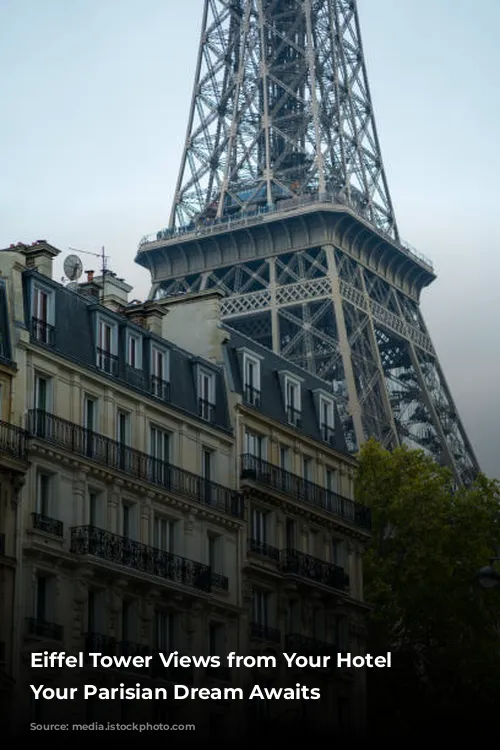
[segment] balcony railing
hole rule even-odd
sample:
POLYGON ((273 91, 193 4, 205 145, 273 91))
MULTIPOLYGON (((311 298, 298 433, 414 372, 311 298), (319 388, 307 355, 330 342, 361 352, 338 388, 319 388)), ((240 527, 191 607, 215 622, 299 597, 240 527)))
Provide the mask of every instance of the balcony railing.
POLYGON ((55 327, 44 320, 32 317, 31 324, 31 334, 33 339, 39 343, 41 343, 53 347, 55 343, 55 327))
POLYGON ((369 508, 344 497, 321 486, 305 480, 301 477, 285 470, 278 466, 267 462, 250 454, 243 454, 241 458, 241 480, 250 479, 272 489, 288 495, 297 500, 337 516, 367 530, 371 530, 371 513, 369 508))
POLYGON ((32 513, 33 529, 60 537, 63 537, 63 523, 59 520, 37 513, 32 513))
POLYGON ((259 408, 261 400, 261 391, 257 389, 250 385, 245 385, 244 390, 244 402, 249 405, 259 408))
POLYGON ((40 619, 34 618, 27 618, 26 622, 28 635, 55 641, 62 641, 64 631, 63 626, 40 619))
POLYGON ((239 518, 243 517, 244 510, 242 495, 228 488, 177 467, 76 424, 40 410, 31 410, 29 414, 29 431, 32 435, 75 454, 88 458, 109 468, 125 472, 129 476, 139 480, 149 482, 168 491, 239 518))
POLYGON ((260 556, 265 557, 275 562, 279 562, 280 557, 280 553, 279 549, 268 544, 264 542, 251 538, 248 541, 248 550, 252 553, 260 556))
POLYGON ((170 383, 157 376, 153 375, 150 380, 150 387, 152 395, 159 399, 163 401, 170 401, 170 383))
POLYGON ((209 567, 197 562, 135 541, 92 526, 83 526, 71 528, 71 552, 78 555, 93 555, 109 562, 133 569, 133 570, 166 579, 179 584, 207 592, 211 591, 211 571, 209 567))
POLYGON ((199 416, 203 419, 209 422, 215 422, 215 404, 212 403, 204 399, 200 398, 198 402, 199 404, 199 416))
POLYGON ((97 347, 97 367, 104 372, 115 377, 118 375, 118 365, 119 361, 118 356, 114 354, 107 350, 97 347))
POLYGON ((281 631, 275 628, 255 622, 251 622, 250 627, 250 637, 254 639, 263 640, 277 644, 281 644, 281 631))
POLYGON ((346 590, 349 586, 349 577, 340 566, 327 562, 294 549, 286 549, 281 551, 281 558, 280 567, 283 574, 296 576, 300 578, 305 578, 328 587, 342 590, 346 590))
MULTIPOLYGON (((335 659, 339 651, 337 644, 332 644, 298 634, 293 633, 285 636, 285 646, 288 651, 294 653, 298 653, 302 655, 323 656, 329 656, 335 659)), ((337 665, 334 661, 329 663, 332 667, 337 665)))
POLYGON ((219 591, 223 591, 227 592, 229 589, 229 582, 228 577, 221 574, 212 572, 211 575, 211 583, 212 589, 219 591))
POLYGON ((0 453, 4 453, 12 457, 27 461, 27 435, 26 431, 19 427, 10 423, 0 420, 0 453))

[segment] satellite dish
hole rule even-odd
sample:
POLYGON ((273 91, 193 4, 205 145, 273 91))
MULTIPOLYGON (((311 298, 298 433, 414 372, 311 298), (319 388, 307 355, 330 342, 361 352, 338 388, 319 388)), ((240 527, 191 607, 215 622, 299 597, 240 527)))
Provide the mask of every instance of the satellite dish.
POLYGON ((82 273, 83 269, 82 261, 80 259, 77 255, 69 255, 64 262, 64 271, 67 277, 70 281, 74 281, 80 277, 82 273))

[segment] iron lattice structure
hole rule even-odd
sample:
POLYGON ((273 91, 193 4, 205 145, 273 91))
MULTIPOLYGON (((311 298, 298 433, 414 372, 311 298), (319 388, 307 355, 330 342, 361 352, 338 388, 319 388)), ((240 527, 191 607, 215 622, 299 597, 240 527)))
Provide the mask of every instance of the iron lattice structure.
POLYGON ((227 323, 324 379, 335 392, 351 451, 372 435, 390 448, 402 443, 419 448, 451 467, 460 482, 470 483, 479 467, 455 407, 419 308, 420 291, 435 279, 431 263, 400 241, 381 157, 363 55, 355 0, 205 0, 201 40, 186 142, 168 228, 140 241, 137 261, 152 271, 152 299, 216 289, 223 291, 222 314, 227 323))

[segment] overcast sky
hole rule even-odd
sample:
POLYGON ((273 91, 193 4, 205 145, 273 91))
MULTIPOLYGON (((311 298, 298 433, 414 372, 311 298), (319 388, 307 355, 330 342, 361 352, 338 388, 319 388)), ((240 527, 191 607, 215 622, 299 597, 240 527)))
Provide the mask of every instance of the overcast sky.
MULTIPOLYGON (((185 134, 201 21, 203 0, 0 0, 0 246, 43 238, 62 250, 56 276, 62 277, 62 261, 70 247, 96 252, 104 245, 112 269, 135 285, 133 297, 145 297, 149 291, 149 274, 133 263, 139 238, 166 226, 185 134)), ((370 84, 386 171, 401 236, 434 261, 439 279, 423 293, 422 308, 446 376, 481 465, 488 474, 500 477, 500 285, 500 210, 498 133, 500 114, 498 90, 500 5, 497 0, 478 0, 473 8, 468 0, 359 0, 358 4, 370 84)), ((98 268, 98 261, 84 255, 84 266, 98 268)))

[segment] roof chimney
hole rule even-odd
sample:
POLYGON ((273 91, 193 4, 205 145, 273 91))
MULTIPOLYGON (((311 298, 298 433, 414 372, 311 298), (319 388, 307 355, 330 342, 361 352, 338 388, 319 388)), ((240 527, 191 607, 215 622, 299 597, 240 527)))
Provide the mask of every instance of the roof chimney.
POLYGON ((87 282, 89 283, 93 281, 94 277, 94 270, 86 270, 85 272, 87 275, 87 282))

